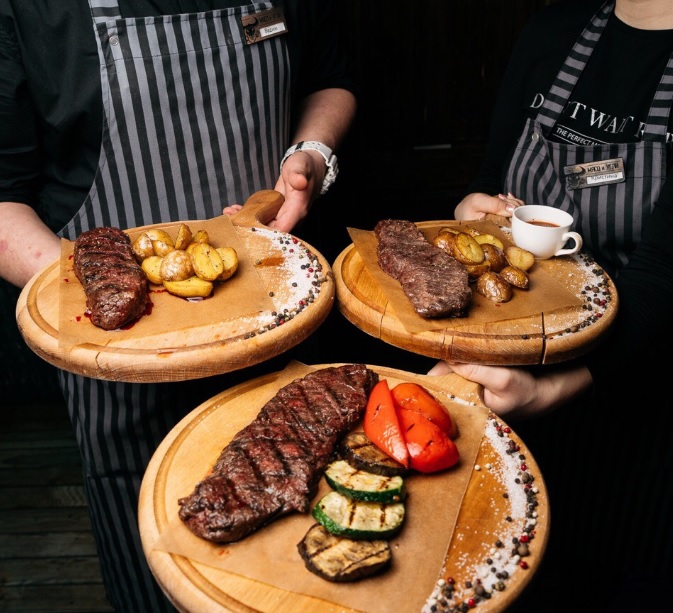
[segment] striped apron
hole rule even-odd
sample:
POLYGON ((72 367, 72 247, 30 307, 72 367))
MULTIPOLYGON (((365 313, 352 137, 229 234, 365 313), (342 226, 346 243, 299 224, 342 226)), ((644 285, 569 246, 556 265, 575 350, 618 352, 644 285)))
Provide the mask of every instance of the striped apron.
MULTIPOLYGON (((241 17, 274 7, 272 2, 261 2, 228 9, 198 13, 122 19, 117 0, 89 0, 99 53, 104 113, 102 144, 95 180, 83 205, 60 234, 72 241, 83 231, 99 226, 116 226, 124 229, 148 224, 191 219, 205 219, 220 215, 227 204, 244 202, 252 192, 275 185, 281 157, 289 139, 290 67, 284 35, 246 45, 241 17)), ((141 480, 152 454, 171 428, 201 401, 189 393, 190 383, 134 384, 97 380, 59 371, 59 378, 82 455, 90 514, 108 597, 118 612, 154 612, 173 609, 153 579, 142 550, 137 523, 138 496, 141 480)))
POLYGON ((530 204, 547 204, 567 211, 575 217, 574 229, 582 234, 585 247, 610 274, 614 275, 628 263, 629 256, 640 240, 643 229, 666 178, 666 135, 673 94, 673 54, 669 60, 650 108, 640 142, 607 144, 583 146, 551 142, 547 138, 563 110, 614 8, 614 0, 608 0, 596 14, 581 35, 565 61, 536 117, 528 120, 517 143, 505 177, 505 189, 530 204), (573 187, 566 170, 577 165, 616 159, 623 160, 625 181, 578 189, 573 187))

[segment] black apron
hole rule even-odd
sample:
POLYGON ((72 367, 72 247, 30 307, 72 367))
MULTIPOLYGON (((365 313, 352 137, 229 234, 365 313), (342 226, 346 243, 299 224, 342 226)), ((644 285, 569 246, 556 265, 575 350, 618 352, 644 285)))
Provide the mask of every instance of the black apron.
POLYGON ((529 204, 544 204, 560 208, 572 214, 575 219, 574 229, 583 236, 585 249, 592 253, 605 269, 614 276, 628 262, 629 256, 640 240, 644 226, 666 178, 666 135, 673 94, 673 53, 670 58, 653 100, 640 142, 583 146, 552 142, 547 138, 563 110, 614 8, 614 0, 607 0, 583 32, 565 61, 535 119, 528 119, 514 151, 505 179, 505 189, 529 204), (579 189, 574 171, 579 164, 599 163, 612 160, 622 160, 625 181, 600 184, 579 189))
MULTIPOLYGON (((95 180, 84 203, 60 235, 73 240, 83 231, 99 226, 116 226, 124 229, 161 222, 211 218, 221 214, 225 205, 244 202, 254 191, 275 186, 280 161, 289 139, 290 68, 285 36, 277 36, 247 45, 241 17, 274 7, 272 1, 249 4, 236 8, 198 13, 122 19, 116 0, 89 0, 99 51, 104 117, 102 146, 95 180)), ((59 378, 82 455, 90 513, 108 597, 119 612, 153 612, 171 609, 152 577, 142 550, 137 523, 138 494, 143 473, 157 446, 178 420, 197 405, 179 384, 133 384, 96 380, 59 370, 59 378)))

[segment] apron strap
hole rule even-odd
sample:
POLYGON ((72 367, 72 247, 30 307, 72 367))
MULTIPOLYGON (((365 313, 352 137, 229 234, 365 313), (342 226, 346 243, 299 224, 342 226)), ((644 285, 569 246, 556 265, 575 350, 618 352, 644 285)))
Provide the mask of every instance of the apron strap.
POLYGON ((106 22, 121 19, 121 12, 120 12, 118 0, 89 0, 89 4, 95 26, 106 22))
POLYGON ((644 129, 642 137, 643 141, 665 141, 667 133, 669 118, 673 101, 673 53, 672 53, 661 79, 653 100, 644 129))
POLYGON ((537 116, 537 120, 542 126, 545 134, 548 135, 560 116, 568 101, 571 93, 589 59, 614 7, 614 0, 607 0, 584 30, 566 59, 540 109, 537 116))

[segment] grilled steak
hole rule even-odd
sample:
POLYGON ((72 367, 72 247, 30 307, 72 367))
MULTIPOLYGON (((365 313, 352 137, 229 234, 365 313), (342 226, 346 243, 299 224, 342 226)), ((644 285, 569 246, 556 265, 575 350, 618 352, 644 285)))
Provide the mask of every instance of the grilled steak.
POLYGON ((90 312, 92 323, 105 330, 112 330, 120 327, 141 316, 145 311, 148 301, 148 282, 145 274, 135 257, 129 237, 120 229, 112 227, 98 227, 88 231, 81 233, 75 241, 73 262, 75 274, 84 287, 87 307, 90 312))
POLYGON ((338 442, 363 417, 370 390, 378 380, 378 375, 360 363, 318 370, 288 384, 266 403, 252 423, 237 433, 223 450, 211 473, 196 485, 192 494, 179 500, 179 516, 194 534, 215 542, 233 542, 243 538, 262 526, 281 516, 294 511, 306 513, 325 467, 335 452, 338 442))
POLYGON ((468 274, 464 266, 443 250, 431 244, 412 221, 387 219, 379 221, 373 229, 378 241, 377 252, 379 266, 383 271, 398 281, 418 314, 427 318, 456 317, 464 316, 472 296, 468 274))

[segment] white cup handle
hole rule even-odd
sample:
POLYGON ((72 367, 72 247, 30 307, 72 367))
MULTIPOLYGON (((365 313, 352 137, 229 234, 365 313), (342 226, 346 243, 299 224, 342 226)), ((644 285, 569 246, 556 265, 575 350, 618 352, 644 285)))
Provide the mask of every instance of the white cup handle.
POLYGON ((555 253, 555 256, 568 255, 576 253, 581 249, 583 244, 583 240, 580 234, 576 232, 567 232, 563 234, 563 238, 566 242, 571 238, 574 242, 574 246, 569 248, 565 248, 561 249, 555 253))

